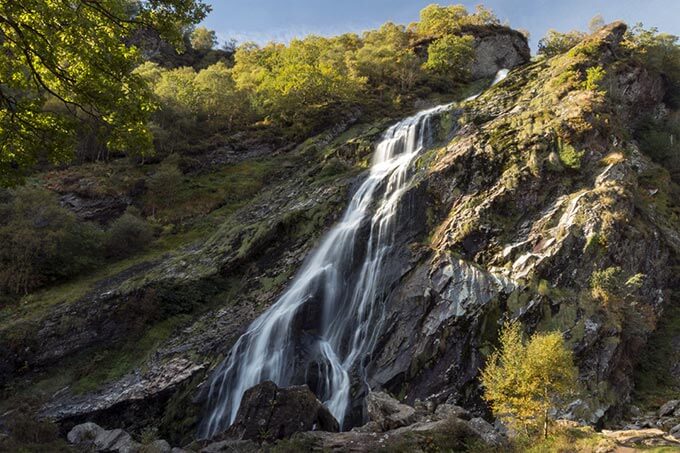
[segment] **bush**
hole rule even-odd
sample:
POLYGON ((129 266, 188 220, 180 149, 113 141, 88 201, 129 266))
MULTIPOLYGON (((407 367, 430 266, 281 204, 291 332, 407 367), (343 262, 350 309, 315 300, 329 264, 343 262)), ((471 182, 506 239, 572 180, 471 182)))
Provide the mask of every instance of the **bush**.
POLYGON ((585 33, 578 31, 571 31, 566 33, 562 33, 552 29, 547 32, 546 36, 539 40, 538 47, 538 54, 548 57, 552 57, 566 52, 575 46, 585 37, 585 33))
POLYGON ((161 164, 157 171, 152 175, 148 182, 149 196, 152 208, 152 215, 156 216, 157 210, 171 207, 175 203, 177 191, 182 181, 182 174, 178 167, 174 162, 176 156, 172 155, 165 163, 161 164))
POLYGON ((105 248, 107 256, 115 258, 120 258, 142 250, 150 243, 153 238, 153 229, 145 220, 141 218, 137 209, 129 207, 126 212, 111 225, 106 242, 105 248))
POLYGON ((99 261, 101 237, 102 233, 97 227, 89 223, 78 222, 73 214, 59 205, 54 195, 45 190, 27 187, 23 187, 6 193, 4 203, 0 201, 0 282, 0 289, 14 294, 27 293, 42 286, 62 280, 94 267, 99 261))
POLYGON ((500 347, 492 353, 482 374, 481 381, 484 388, 484 398, 491 404, 494 414, 515 429, 520 430, 526 434, 536 434, 542 431, 547 438, 550 419, 550 411, 563 403, 566 396, 575 390, 578 371, 573 362, 573 354, 566 346, 560 332, 536 333, 525 343, 522 338, 521 323, 505 323, 500 336, 500 347))

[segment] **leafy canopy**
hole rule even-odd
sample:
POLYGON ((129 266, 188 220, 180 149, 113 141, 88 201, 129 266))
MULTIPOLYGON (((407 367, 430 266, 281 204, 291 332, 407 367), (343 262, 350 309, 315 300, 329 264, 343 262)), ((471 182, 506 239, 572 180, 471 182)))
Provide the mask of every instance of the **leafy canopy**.
POLYGON ((68 2, 57 0, 0 1, 0 184, 7 184, 15 181, 32 166, 39 162, 62 162, 72 157, 77 125, 89 124, 110 149, 141 153, 150 149, 151 139, 146 123, 153 106, 143 80, 132 71, 139 62, 139 52, 124 41, 139 29, 154 28, 168 41, 180 46, 182 25, 201 21, 209 8, 197 0, 152 0, 141 2, 126 0, 76 0, 68 2))
POLYGON ((542 428, 547 437, 550 410, 559 406, 576 387, 577 369, 573 363, 573 354, 566 346, 560 332, 536 333, 525 344, 523 340, 521 326, 518 322, 505 323, 500 335, 500 348, 492 353, 481 376, 485 400, 490 403, 494 414, 513 428, 529 434, 539 432, 542 428))

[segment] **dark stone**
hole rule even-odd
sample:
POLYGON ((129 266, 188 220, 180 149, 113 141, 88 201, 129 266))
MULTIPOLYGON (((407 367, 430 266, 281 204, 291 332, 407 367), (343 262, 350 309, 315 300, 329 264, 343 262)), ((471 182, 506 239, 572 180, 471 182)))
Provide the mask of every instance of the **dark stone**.
POLYGON ((235 420, 231 427, 226 431, 226 436, 259 441, 269 441, 287 438, 296 432, 313 431, 319 430, 333 432, 339 431, 339 424, 330 412, 316 397, 306 385, 280 388, 271 381, 266 381, 247 390, 244 395, 235 420))

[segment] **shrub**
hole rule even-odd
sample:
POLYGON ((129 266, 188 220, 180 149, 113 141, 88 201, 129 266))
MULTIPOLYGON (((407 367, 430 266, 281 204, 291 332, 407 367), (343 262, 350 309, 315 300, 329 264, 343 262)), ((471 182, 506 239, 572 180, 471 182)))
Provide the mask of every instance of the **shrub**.
POLYGON ((610 267, 605 269, 594 272, 591 277, 591 290, 593 297, 600 299, 606 302, 619 293, 620 288, 623 283, 622 276, 623 272, 620 267, 610 267))
POLYGON ((27 293, 42 286, 71 277, 94 267, 100 254, 101 233, 96 226, 89 223, 78 222, 73 214, 59 205, 54 195, 45 190, 28 187, 23 187, 7 193, 4 203, 0 202, 0 260, 0 289, 14 294, 27 293))
POLYGON ((148 183, 149 195, 152 208, 152 215, 156 215, 156 210, 167 208, 175 204, 177 191, 182 181, 182 174, 177 165, 172 162, 175 159, 170 159, 159 166, 158 170, 151 176, 148 183))
POLYGON ((562 33, 552 29, 547 32, 546 36, 539 40, 538 47, 538 54, 550 57, 565 53, 578 44, 585 36, 585 34, 579 31, 571 31, 566 33, 562 33))
POLYGON ((152 228, 145 220, 141 218, 137 209, 130 206, 123 215, 114 222, 109 229, 105 247, 107 256, 115 258, 123 257, 142 250, 150 243, 153 237, 153 232, 152 228))
POLYGON ((577 368, 573 365, 573 354, 566 346, 560 332, 536 333, 525 343, 522 337, 521 325, 515 321, 504 325, 500 335, 500 347, 492 353, 481 376, 481 381, 484 388, 484 398, 491 403, 494 414, 515 429, 521 429, 526 435, 541 432, 547 437, 551 410, 561 405, 565 397, 574 391, 576 387, 577 368))
POLYGON ((596 91, 599 88, 601 83, 604 78, 606 73, 604 69, 600 66, 596 66, 586 69, 586 80, 584 86, 586 90, 596 91))

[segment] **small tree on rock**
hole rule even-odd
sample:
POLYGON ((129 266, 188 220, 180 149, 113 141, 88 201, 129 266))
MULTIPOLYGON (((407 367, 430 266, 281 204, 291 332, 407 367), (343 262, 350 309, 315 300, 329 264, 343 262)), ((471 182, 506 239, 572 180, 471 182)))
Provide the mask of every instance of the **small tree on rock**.
POLYGON ((500 337, 500 347, 492 353, 481 376, 482 384, 485 390, 484 397, 491 405, 494 414, 514 429, 523 431, 526 435, 543 431, 543 435, 547 438, 551 410, 558 407, 576 387, 577 369, 574 365, 572 352, 567 348, 560 332, 535 333, 528 341, 524 343, 520 323, 512 322, 504 325, 500 337))

